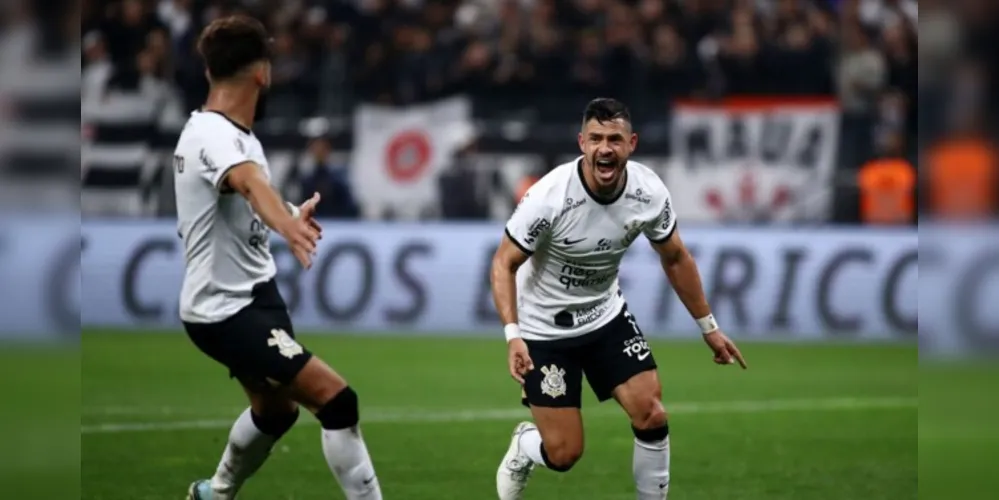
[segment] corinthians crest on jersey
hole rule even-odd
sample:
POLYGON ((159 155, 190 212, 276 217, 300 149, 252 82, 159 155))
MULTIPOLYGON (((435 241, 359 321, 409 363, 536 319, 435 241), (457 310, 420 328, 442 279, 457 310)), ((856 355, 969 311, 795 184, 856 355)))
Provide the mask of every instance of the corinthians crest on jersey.
POLYGON ((626 187, 614 200, 601 199, 589 190, 584 181, 581 156, 574 161, 558 166, 531 187, 506 225, 506 236, 531 258, 517 271, 518 311, 522 335, 529 340, 551 340, 582 335, 600 328, 620 312, 625 302, 618 281, 619 266, 625 252, 641 236, 656 242, 666 241, 675 230, 676 220, 668 190, 657 174, 646 166, 631 160, 626 164, 626 187), (600 311, 595 314, 583 311, 600 311))

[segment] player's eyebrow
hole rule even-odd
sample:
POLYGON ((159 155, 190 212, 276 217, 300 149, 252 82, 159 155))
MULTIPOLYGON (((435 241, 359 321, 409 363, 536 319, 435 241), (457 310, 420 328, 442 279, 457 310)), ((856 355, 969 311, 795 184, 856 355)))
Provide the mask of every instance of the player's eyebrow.
POLYGON ((609 139, 616 140, 623 139, 624 137, 620 132, 616 132, 609 134, 603 134, 595 132, 590 132, 588 136, 592 139, 599 139, 605 137, 609 139))

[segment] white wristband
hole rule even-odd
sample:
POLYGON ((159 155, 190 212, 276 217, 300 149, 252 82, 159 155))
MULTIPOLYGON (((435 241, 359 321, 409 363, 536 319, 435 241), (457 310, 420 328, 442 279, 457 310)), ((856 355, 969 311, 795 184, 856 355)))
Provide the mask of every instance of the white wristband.
POLYGON ((696 321, 703 334, 706 335, 712 333, 720 328, 718 324, 712 314, 710 314, 704 317, 696 319, 696 321))
POLYGON ((508 342, 513 339, 521 337, 518 324, 512 323, 504 325, 504 332, 507 343, 508 342))
POLYGON ((285 203, 286 207, 294 219, 299 217, 301 212, 299 208, 300 207, 298 207, 291 203, 286 201, 285 203))

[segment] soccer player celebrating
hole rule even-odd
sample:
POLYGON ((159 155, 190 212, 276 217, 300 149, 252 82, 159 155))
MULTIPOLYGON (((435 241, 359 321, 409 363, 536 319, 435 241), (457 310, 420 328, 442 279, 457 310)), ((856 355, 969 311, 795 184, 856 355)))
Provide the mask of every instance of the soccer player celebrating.
POLYGON ((270 84, 269 39, 264 27, 254 19, 236 16, 213 21, 202 33, 197 46, 206 64, 210 90, 206 105, 191 115, 180 136, 174 156, 179 235, 185 243, 186 270, 181 293, 180 314, 189 337, 200 350, 226 367, 242 386, 251 404, 234 423, 214 477, 192 483, 187 496, 191 500, 231 500, 264 462, 276 441, 297 422, 299 404, 315 415, 321 425, 322 449, 327 463, 349 500, 381 500, 380 486, 359 428, 358 396, 341 376, 297 342, 287 308, 274 280, 276 269, 269 247, 270 229, 283 236, 301 265, 308 269, 322 230, 313 218, 318 194, 298 207, 284 202, 270 184, 270 172, 263 148, 250 128, 262 112, 265 94, 270 84))
POLYGON ((508 343, 509 373, 521 384, 535 423, 522 422, 515 428, 511 444, 497 472, 497 489, 500 500, 519 500, 536 464, 555 471, 567 471, 580 459, 583 449, 583 426, 580 412, 583 374, 601 402, 613 397, 629 416, 634 434, 633 471, 638 500, 665 500, 669 485, 669 429, 654 358, 633 316, 629 312, 618 282, 619 264, 630 245, 642 234, 649 239, 674 290, 700 327, 717 364, 746 363, 733 342, 719 329, 705 298, 696 264, 681 240, 668 189, 651 169, 628 159, 638 145, 627 108, 615 99, 596 99, 587 104, 578 141, 582 157, 554 169, 530 188, 510 219, 492 263, 492 290, 508 343))

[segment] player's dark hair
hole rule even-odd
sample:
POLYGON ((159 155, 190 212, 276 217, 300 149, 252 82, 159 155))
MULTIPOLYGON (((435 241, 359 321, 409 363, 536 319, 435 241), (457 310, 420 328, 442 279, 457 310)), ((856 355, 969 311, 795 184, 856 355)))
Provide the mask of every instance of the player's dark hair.
POLYGON ((254 18, 242 15, 234 15, 215 20, 202 31, 197 44, 198 51, 205 63, 209 75, 214 79, 223 80, 234 76, 254 63, 270 59, 270 38, 263 24, 254 18))
POLYGON ((626 122, 631 123, 631 115, 626 105, 616 99, 608 98, 596 98, 589 102, 584 111, 583 125, 594 119, 599 123, 610 121, 617 119, 622 119, 626 122))

